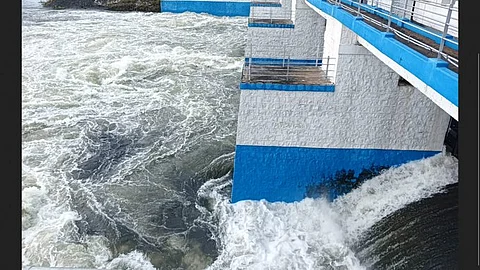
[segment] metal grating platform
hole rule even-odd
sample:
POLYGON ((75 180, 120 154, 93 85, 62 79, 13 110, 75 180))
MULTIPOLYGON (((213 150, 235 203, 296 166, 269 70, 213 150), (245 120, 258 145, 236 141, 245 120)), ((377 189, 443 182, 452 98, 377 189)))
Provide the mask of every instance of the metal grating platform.
POLYGON ((270 83, 291 84, 314 85, 332 85, 333 83, 327 78, 327 74, 319 67, 311 66, 284 66, 284 67, 277 65, 250 65, 246 64, 243 69, 241 82, 246 83, 270 83))

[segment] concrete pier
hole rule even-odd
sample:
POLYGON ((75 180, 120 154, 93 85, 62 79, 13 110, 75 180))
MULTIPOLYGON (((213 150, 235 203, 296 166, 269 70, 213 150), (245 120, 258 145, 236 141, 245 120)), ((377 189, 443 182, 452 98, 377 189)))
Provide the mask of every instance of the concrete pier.
MULTIPOLYGON (((328 182, 341 182, 348 178, 353 181, 361 175, 377 172, 381 169, 434 155, 442 151, 444 139, 450 116, 420 91, 408 83, 404 83, 400 75, 360 44, 358 35, 337 20, 324 18, 306 6, 304 0, 292 1, 293 26, 289 29, 270 27, 249 27, 249 37, 246 50, 246 64, 242 77, 232 195, 232 202, 243 200, 260 200, 292 202, 308 197, 326 196, 320 193, 320 188, 328 182), (287 60, 305 61, 301 64, 287 66, 293 80, 285 80, 286 71, 284 55, 288 55, 287 60), (266 63, 277 61, 277 65, 261 65, 261 58, 266 63), (308 66, 307 61, 316 61, 317 67, 308 66), (315 88, 311 85, 323 85, 323 88, 315 88), (327 68, 326 59, 331 60, 327 68), (292 87, 298 83, 303 87, 292 87), (250 64, 255 59, 257 64, 250 64)), ((337 195, 335 189, 327 194, 332 198, 337 195)))

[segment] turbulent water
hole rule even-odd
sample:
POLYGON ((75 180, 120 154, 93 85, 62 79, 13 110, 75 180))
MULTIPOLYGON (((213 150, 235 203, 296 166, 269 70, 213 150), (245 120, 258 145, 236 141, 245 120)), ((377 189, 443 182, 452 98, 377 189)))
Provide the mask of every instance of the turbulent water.
MULTIPOLYGON (((458 181, 458 164, 456 159, 444 154, 389 170, 365 183, 357 189, 331 202, 320 199, 308 199, 291 204, 246 201, 233 204, 229 203, 233 162, 240 79, 248 19, 219 17, 189 13, 178 14, 45 9, 35 0, 27 0, 23 2, 22 57, 22 265, 27 266, 86 267, 114 269, 392 269, 415 269, 409 261, 422 269, 426 266, 400 248, 392 248, 395 238, 385 232, 403 220, 398 213, 405 212, 401 217, 413 215, 423 202, 431 206, 426 215, 435 216, 435 223, 444 222, 448 227, 434 235, 449 236, 452 242, 439 251, 445 263, 454 257, 456 236, 455 199, 448 205, 427 201, 433 200, 458 181)), ((412 236, 416 230, 414 224, 405 230, 412 236)))

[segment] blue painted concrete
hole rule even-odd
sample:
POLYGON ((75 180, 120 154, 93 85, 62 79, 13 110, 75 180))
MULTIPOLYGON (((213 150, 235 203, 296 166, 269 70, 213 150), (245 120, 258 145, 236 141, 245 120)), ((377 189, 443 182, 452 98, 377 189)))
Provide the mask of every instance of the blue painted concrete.
POLYGON ((261 23, 248 23, 248 27, 255 27, 272 28, 294 28, 294 24, 279 24, 261 23))
POLYGON ((367 24, 358 17, 352 15, 346 11, 323 0, 306 0, 310 3, 324 12, 335 18, 358 35, 363 38, 388 57, 413 74, 440 94, 455 105, 458 106, 458 74, 454 72, 446 67, 446 62, 426 57, 420 53, 412 49, 393 38, 393 34, 382 32, 367 24))
POLYGON ((279 3, 251 3, 251 6, 262 7, 280 7, 283 6, 279 3))
POLYGON ((437 151, 417 151, 395 150, 363 149, 331 149, 263 146, 237 145, 235 154, 232 199, 233 203, 243 200, 257 200, 264 199, 271 202, 278 201, 290 202, 302 200, 305 196, 307 186, 320 183, 338 170, 345 169, 353 169, 357 175, 364 168, 368 168, 372 165, 393 166, 403 164, 407 162, 432 156, 438 153, 437 151))
POLYGON ((295 84, 291 84, 269 83, 240 83, 240 90, 265 90, 288 91, 299 91, 322 92, 334 92, 335 88, 335 85, 315 85, 295 84))
MULTIPOLYGON (((321 66, 322 62, 322 59, 314 60, 316 59, 291 59, 271 58, 251 58, 251 63, 250 61, 251 64, 260 65, 282 65, 286 64, 298 66, 300 65, 303 66, 314 66, 316 65, 321 66)), ((245 63, 249 63, 250 59, 250 58, 245 58, 245 63)))
POLYGON ((180 13, 186 12, 205 13, 217 16, 244 16, 248 17, 250 12, 250 2, 231 2, 209 1, 203 1, 199 0, 191 1, 183 1, 161 0, 160 3, 160 8, 161 12, 165 12, 180 13))
MULTIPOLYGON (((394 14, 391 14, 392 18, 391 22, 407 29, 414 32, 424 36, 434 41, 438 44, 440 44, 442 33, 443 32, 430 28, 427 29, 409 20, 410 19, 403 18, 394 14), (436 36, 429 32, 435 32, 436 36)), ((384 19, 388 20, 389 11, 385 10, 381 8, 368 5, 369 8, 365 7, 366 6, 364 3, 362 7, 361 5, 361 10, 374 14, 384 19)), ((459 41, 450 35, 447 35, 446 38, 450 40, 445 40, 445 46, 449 47, 457 51, 459 46, 451 41, 459 41)), ((342 2, 358 9, 358 3, 350 0, 341 0, 342 2)))

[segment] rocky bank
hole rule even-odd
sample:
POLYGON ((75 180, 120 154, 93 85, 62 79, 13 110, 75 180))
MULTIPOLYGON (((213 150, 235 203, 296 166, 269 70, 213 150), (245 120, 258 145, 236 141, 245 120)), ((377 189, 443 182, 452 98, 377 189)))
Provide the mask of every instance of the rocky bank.
POLYGON ((156 12, 160 12, 160 0, 48 0, 42 4, 46 7, 50 7, 55 9, 78 8, 98 8, 117 11, 135 11, 156 12))

